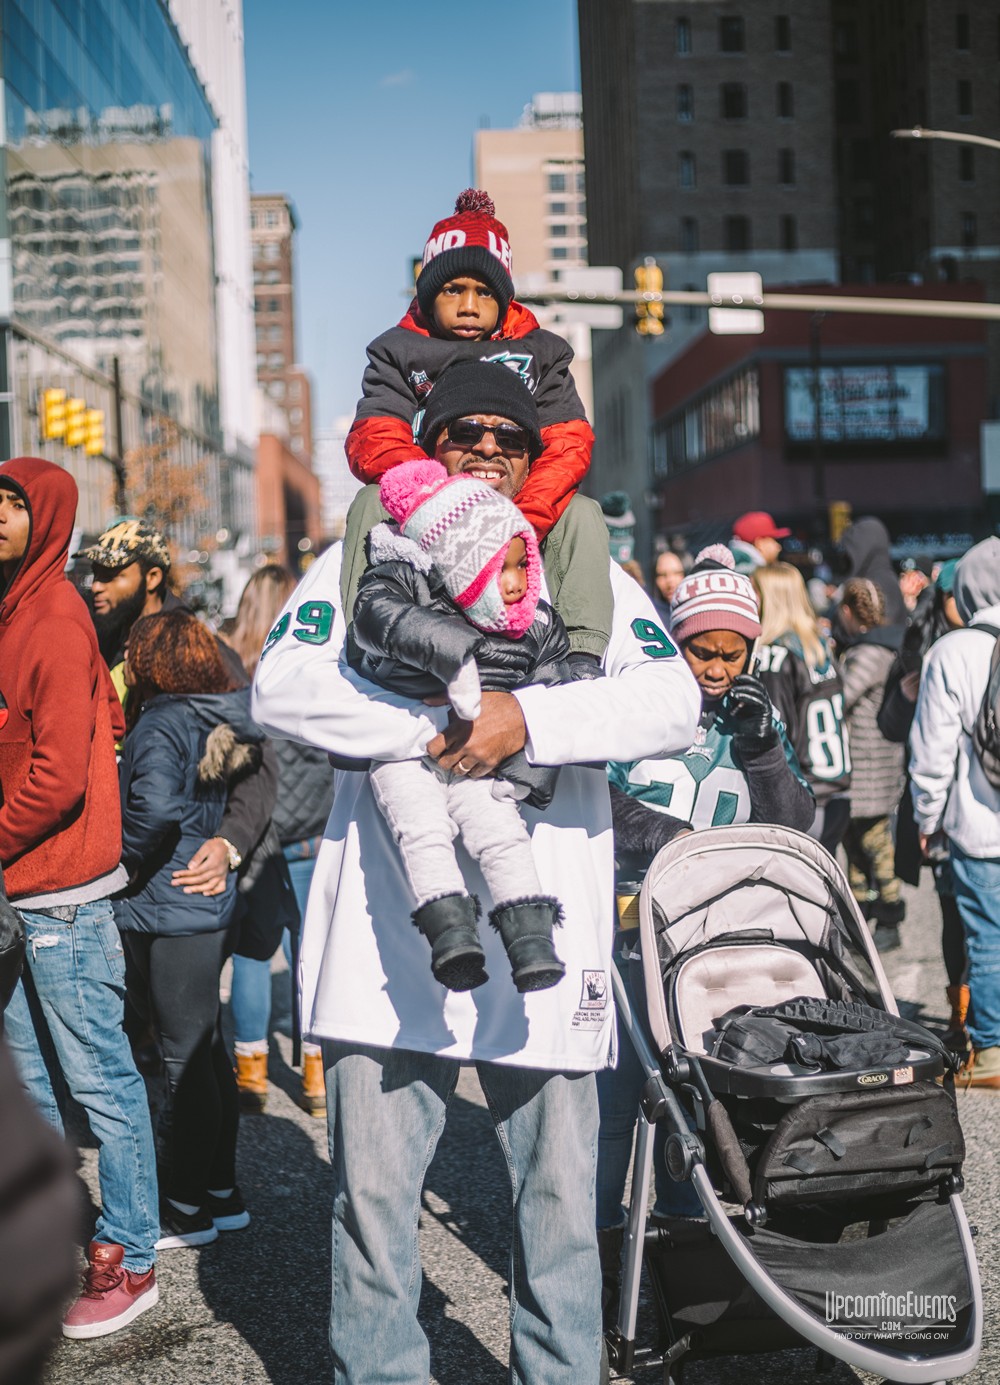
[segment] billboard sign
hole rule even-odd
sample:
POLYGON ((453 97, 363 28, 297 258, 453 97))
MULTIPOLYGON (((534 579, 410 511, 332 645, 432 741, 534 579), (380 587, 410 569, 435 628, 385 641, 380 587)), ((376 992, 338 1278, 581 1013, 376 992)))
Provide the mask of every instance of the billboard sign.
MULTIPOLYGON (((822 366, 818 372, 820 397, 819 404, 821 437, 824 442, 898 442, 943 438, 943 379, 941 366, 915 365, 862 365, 822 366)), ((790 442, 810 442, 815 439, 816 405, 813 390, 817 372, 808 367, 790 367, 785 370, 785 428, 790 442)))

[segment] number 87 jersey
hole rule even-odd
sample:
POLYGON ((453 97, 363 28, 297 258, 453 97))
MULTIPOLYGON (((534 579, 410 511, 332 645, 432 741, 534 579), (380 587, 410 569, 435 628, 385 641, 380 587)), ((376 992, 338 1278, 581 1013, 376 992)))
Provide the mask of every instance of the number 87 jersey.
POLYGON ((842 683, 836 665, 829 659, 813 668, 804 660, 793 635, 788 643, 775 643, 758 647, 759 673, 783 721, 803 774, 820 803, 847 792, 850 786, 851 764, 844 712, 842 683))

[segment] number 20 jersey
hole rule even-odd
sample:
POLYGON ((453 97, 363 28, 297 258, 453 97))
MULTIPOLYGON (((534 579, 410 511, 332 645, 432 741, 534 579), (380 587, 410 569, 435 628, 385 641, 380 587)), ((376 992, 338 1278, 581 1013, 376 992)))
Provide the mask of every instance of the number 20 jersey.
POLYGON ((794 644, 775 643, 758 647, 759 673, 783 720, 802 771, 818 802, 847 793, 850 783, 851 763, 844 715, 842 682, 836 665, 830 660, 812 670, 794 644))
MULTIPOLYGON (((751 802, 747 777, 734 742, 735 723, 724 706, 703 708, 694 743, 686 752, 662 759, 648 759, 632 763, 610 762, 608 768, 609 781, 615 786, 653 808, 690 822, 696 828, 747 823, 751 818, 751 802)), ((798 779, 803 779, 780 717, 775 716, 775 727, 788 764, 798 779)))

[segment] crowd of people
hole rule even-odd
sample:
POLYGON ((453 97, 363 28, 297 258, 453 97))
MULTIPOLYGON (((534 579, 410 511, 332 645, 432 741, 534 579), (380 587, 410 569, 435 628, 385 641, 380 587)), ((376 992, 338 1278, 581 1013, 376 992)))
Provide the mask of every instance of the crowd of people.
MULTIPOLYGON (((803 572, 769 513, 741 515, 728 542, 658 554, 650 592, 613 560, 600 506, 579 494, 593 439, 569 373, 570 350, 514 300, 508 235, 485 194, 468 191, 429 236, 415 300, 401 323, 373 341, 347 457, 364 485, 344 533, 300 578, 271 563, 251 576, 233 620, 214 632, 172 590, 169 542, 150 522, 122 517, 79 556, 90 571, 85 600, 65 575, 77 503, 70 474, 38 458, 0 464, 0 863, 9 906, 0 909, 6 1040, 33 1104, 60 1131, 67 1093, 82 1106, 98 1145, 100 1212, 89 1234, 83 1289, 61 1316, 63 1334, 88 1340, 123 1329, 158 1302, 157 1252, 202 1246, 252 1225, 237 1179, 240 1115, 266 1115, 272 955, 284 949, 296 989, 305 1110, 327 1119, 334 1179, 331 1345, 339 1380, 428 1379, 428 1342, 418 1322, 420 1194, 463 1063, 475 1066, 512 1177, 511 1358, 515 1379, 596 1381, 603 1328, 614 1313, 623 1231, 622 1201, 643 1073, 618 1029, 610 982, 613 959, 630 986, 638 933, 627 912, 616 927, 613 885, 633 894, 656 852, 681 834, 729 824, 766 823, 808 834, 847 860, 850 885, 882 951, 905 940, 904 882, 932 869, 941 908, 952 1044, 968 1086, 1000 1090, 1000 798, 988 730, 978 733, 1000 637, 1000 538, 936 567, 894 572, 884 525, 860 518, 841 539, 842 577, 803 572), (162 1073, 168 1099, 155 1134, 141 1071, 162 1073), (220 973, 232 956, 233 1055, 223 1038, 220 973)), ((65 1253, 26 1312, 18 1379, 38 1369, 50 1307, 67 1285, 65 1253)), ((25 1117, 25 1130, 66 1207, 73 1192, 55 1140, 25 1117)), ((659 1176, 654 1218, 699 1216, 691 1188, 659 1176)), ((0 1056, 0 1103, 18 1101, 0 1056)))

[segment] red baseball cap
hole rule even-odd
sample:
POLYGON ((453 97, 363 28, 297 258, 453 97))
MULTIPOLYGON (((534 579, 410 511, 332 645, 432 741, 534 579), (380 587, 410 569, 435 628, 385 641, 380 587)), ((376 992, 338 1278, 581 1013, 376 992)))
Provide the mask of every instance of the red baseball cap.
POLYGON ((777 527, 772 516, 766 512, 748 512, 735 519, 733 526, 733 536, 743 542, 751 544, 761 537, 780 539, 790 537, 792 530, 777 527))

